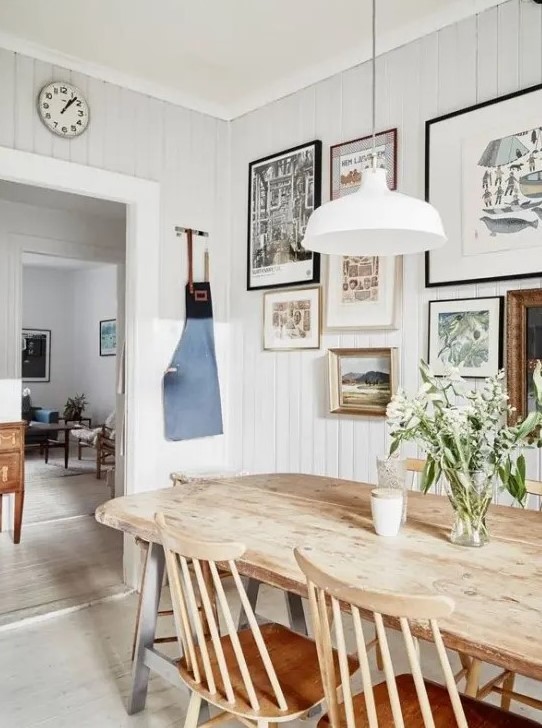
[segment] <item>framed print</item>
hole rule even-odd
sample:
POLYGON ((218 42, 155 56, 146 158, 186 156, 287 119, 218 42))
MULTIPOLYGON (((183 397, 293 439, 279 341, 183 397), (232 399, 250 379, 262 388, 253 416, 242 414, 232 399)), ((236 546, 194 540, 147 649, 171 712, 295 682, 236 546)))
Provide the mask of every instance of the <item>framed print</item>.
POLYGON ((22 329, 22 380, 25 382, 50 382, 51 333, 51 330, 39 329, 22 329))
POLYGON ((400 277, 401 269, 400 258, 394 257, 359 256, 329 256, 326 283, 325 308, 325 328, 329 330, 338 329, 355 329, 370 328, 389 329, 394 328, 396 322, 397 306, 400 295, 400 277))
POLYGON ((507 279, 534 277, 542 274, 542 250, 540 245, 542 212, 542 86, 537 86, 431 120, 426 123, 426 199, 440 211, 448 241, 443 247, 426 253, 426 285, 430 287, 507 279))
POLYGON ((507 297, 507 360, 506 364, 507 382, 510 404, 514 409, 511 420, 521 420, 529 413, 536 410, 537 404, 534 392, 532 375, 537 362, 542 359, 542 289, 508 291, 507 297))
POLYGON ((115 319, 111 320, 106 320, 100 321, 100 356, 116 356, 117 340, 117 323, 115 319))
MULTIPOLYGON (((356 191, 360 187, 362 171, 372 166, 373 137, 371 135, 331 146, 330 151, 330 197, 333 200, 356 191)), ((376 134, 376 149, 378 166, 386 169, 388 186, 392 190, 396 190, 397 164, 397 129, 391 129, 376 134)))
POLYGON ((330 412, 358 415, 386 416, 386 408, 397 388, 397 348, 365 348, 363 349, 329 349, 328 354, 328 365, 330 412))
POLYGON ((283 350, 312 349, 320 349, 320 286, 311 288, 298 289, 276 292, 269 292, 264 295, 264 350, 283 350))
POLYGON ((457 367, 463 377, 483 378, 494 376, 502 366, 502 343, 504 296, 429 301, 429 351, 428 362, 436 375, 444 375, 450 367, 457 367))
POLYGON ((310 215, 321 204, 321 141, 317 140, 250 163, 249 168, 248 231, 247 260, 247 290, 278 288, 297 284, 318 283, 320 279, 320 255, 303 249, 301 244, 310 215))

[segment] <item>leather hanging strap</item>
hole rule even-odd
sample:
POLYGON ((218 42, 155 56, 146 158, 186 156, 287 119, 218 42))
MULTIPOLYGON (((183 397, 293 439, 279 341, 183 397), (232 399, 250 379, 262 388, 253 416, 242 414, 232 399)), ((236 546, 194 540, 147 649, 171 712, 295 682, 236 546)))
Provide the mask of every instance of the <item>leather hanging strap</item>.
POLYGON ((188 262, 188 276, 189 290, 191 295, 195 294, 194 293, 193 270, 193 231, 189 228, 187 231, 188 262))

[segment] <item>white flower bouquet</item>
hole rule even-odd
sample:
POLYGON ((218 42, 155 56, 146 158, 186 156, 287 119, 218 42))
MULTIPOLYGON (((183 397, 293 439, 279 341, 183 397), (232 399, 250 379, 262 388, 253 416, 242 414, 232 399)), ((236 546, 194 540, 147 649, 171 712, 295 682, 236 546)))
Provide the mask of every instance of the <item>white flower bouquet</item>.
MULTIPOLYGON (((486 513, 493 496, 493 485, 496 480, 523 506, 526 499, 526 463, 520 448, 542 445, 539 430, 542 420, 542 411, 531 412, 523 421, 516 424, 507 424, 512 411, 506 390, 504 371, 486 380, 478 390, 469 389, 465 381, 455 369, 443 377, 437 377, 423 360, 420 365, 422 385, 416 396, 409 398, 401 388, 388 405, 387 414, 391 437, 390 455, 396 452, 402 442, 415 441, 426 454, 426 464, 422 474, 421 489, 426 492, 444 476, 448 484, 448 495, 456 513, 452 541, 472 545, 480 545, 489 539, 485 521, 486 513)), ((542 383, 541 364, 538 363, 533 374, 533 384, 538 402, 542 405, 542 383)))

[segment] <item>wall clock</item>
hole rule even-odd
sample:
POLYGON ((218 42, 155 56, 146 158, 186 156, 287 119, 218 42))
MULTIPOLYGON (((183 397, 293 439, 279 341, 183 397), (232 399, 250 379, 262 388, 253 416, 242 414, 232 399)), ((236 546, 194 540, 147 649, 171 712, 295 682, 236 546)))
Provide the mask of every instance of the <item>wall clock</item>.
POLYGON ((43 87, 38 97, 38 110, 40 118, 50 131, 64 138, 73 138, 83 133, 87 128, 89 121, 89 108, 86 100, 80 90, 71 84, 66 82, 55 81, 43 87))

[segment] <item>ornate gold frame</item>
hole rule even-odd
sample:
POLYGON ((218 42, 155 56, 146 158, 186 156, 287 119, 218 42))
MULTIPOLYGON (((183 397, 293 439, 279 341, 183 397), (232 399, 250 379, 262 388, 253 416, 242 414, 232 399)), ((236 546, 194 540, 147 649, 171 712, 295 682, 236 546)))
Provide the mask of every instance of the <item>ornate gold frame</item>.
POLYGON ((361 356, 365 355, 374 357, 381 356, 390 357, 390 395, 394 395, 397 389, 398 355, 398 348, 341 348, 328 350, 328 380, 330 413, 349 414, 359 416, 373 416, 386 417, 386 407, 374 406, 363 407, 341 404, 339 379, 340 373, 339 364, 341 357, 356 356, 361 356))
POLYGON ((507 356, 506 367, 508 392, 511 405, 515 410, 510 418, 512 422, 523 419, 526 415, 527 383, 525 374, 527 369, 526 347, 527 325, 527 309, 533 307, 542 307, 542 289, 529 289, 527 290, 515 290, 507 292, 507 356))

